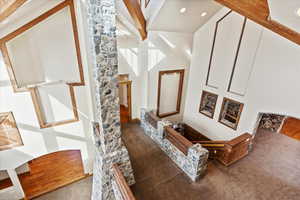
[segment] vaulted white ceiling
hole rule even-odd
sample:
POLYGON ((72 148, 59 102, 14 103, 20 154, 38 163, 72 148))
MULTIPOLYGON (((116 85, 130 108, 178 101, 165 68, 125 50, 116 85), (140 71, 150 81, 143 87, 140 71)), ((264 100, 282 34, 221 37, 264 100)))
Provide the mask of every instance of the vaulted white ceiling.
POLYGON ((268 0, 269 7, 270 11, 270 15, 271 19, 295 31, 300 33, 300 1, 298 0, 268 0))
POLYGON ((155 19, 150 25, 149 30, 155 30, 173 32, 179 32, 192 33, 196 31, 200 26, 204 24, 218 11, 219 11, 222 6, 212 0, 166 0, 155 19), (183 13, 179 12, 184 7, 186 11, 183 13))

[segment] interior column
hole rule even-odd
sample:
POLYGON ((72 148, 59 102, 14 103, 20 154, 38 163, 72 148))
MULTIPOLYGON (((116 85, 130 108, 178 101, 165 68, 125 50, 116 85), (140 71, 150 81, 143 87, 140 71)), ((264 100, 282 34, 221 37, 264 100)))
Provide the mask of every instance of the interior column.
POLYGON ((135 183, 131 165, 126 147, 122 144, 121 137, 119 103, 118 90, 117 86, 118 82, 118 59, 116 37, 115 0, 90 0, 87 2, 88 12, 89 30, 91 46, 91 50, 93 61, 93 66, 95 86, 95 94, 96 122, 94 122, 94 132, 96 151, 94 167, 93 185, 92 200, 98 200, 115 199, 111 184, 112 180, 111 168, 113 163, 118 163, 120 168, 129 185, 131 185, 135 183))

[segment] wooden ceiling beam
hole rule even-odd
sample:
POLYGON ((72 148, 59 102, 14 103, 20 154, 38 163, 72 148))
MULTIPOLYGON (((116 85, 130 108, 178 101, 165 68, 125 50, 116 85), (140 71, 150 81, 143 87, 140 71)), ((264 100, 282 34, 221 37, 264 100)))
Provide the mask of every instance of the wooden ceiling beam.
POLYGON ((144 40, 147 38, 146 21, 146 20, 141 9, 141 5, 139 4, 138 0, 123 0, 123 1, 129 12, 132 18, 135 23, 135 25, 139 32, 141 36, 142 40, 144 40))
POLYGON ((0 0, 0 22, 4 21, 4 20, 12 14, 28 0, 0 0))
POLYGON ((214 0, 217 2, 223 5, 244 16, 269 29, 274 32, 278 34, 299 45, 300 45, 300 33, 297 32, 285 26, 274 21, 270 20, 270 13, 268 4, 267 0, 214 0))

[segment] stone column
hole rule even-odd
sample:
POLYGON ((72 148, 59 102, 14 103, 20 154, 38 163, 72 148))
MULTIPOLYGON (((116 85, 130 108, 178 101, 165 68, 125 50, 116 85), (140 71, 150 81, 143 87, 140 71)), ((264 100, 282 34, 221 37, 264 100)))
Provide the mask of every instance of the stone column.
POLYGON ((93 60, 93 65, 95 86, 96 118, 94 124, 94 133, 96 149, 94 168, 93 185, 92 200, 113 200, 115 199, 112 187, 112 180, 111 167, 113 163, 118 163, 129 185, 135 184, 132 168, 127 150, 121 140, 120 118, 118 90, 117 86, 118 80, 118 57, 117 50, 115 8, 115 0, 88 0, 87 2, 90 40, 91 44, 91 52, 93 60))

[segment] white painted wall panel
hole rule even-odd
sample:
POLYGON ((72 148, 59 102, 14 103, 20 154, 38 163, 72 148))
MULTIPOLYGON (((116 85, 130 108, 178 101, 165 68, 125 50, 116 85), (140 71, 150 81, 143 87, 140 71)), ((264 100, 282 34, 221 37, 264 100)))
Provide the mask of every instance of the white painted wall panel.
POLYGON ((255 59, 257 49, 259 45, 260 40, 263 28, 259 25, 248 19, 245 28, 240 48, 238 55, 236 64, 235 68, 233 72, 233 76, 231 86, 229 89, 229 91, 239 95, 244 96, 247 90, 248 85, 250 76, 251 74, 255 59))
POLYGON ((21 86, 25 86, 31 84, 43 82, 48 82, 62 80, 69 82, 80 82, 80 77, 77 59, 71 19, 69 8, 65 8, 31 28, 7 43, 8 50, 11 58, 13 67, 15 71, 17 79, 21 86))
POLYGON ((70 96, 69 86, 65 84, 53 84, 55 85, 50 85, 46 86, 38 87, 38 93, 40 98, 40 102, 45 119, 47 123, 57 122, 62 121, 74 119, 74 115, 73 111, 71 95, 70 96))
MULTIPOLYGON (((205 86, 206 68, 209 57, 209 50, 206 50, 210 45, 208 41, 212 36, 211 30, 214 26, 216 20, 223 16, 226 9, 222 9, 219 13, 214 16, 209 22, 195 33, 194 44, 189 83, 184 113, 184 117, 183 121, 207 136, 212 139, 219 140, 227 140, 232 139, 246 132, 252 133, 258 116, 259 112, 275 113, 292 116, 298 118, 300 117, 300 111, 299 107, 300 97, 299 93, 300 89, 299 79, 300 69, 299 64, 300 46, 286 39, 271 31, 264 28, 262 34, 256 53, 253 59, 253 71, 249 80, 247 91, 244 96, 241 96, 230 93, 226 91, 227 84, 223 84, 225 88, 219 89, 209 88, 205 86), (222 103, 224 97, 232 98, 245 104, 241 117, 238 129, 235 131, 219 123, 218 119, 222 103), (211 119, 199 113, 200 95, 203 89, 213 92, 219 95, 214 119, 211 119), (200 76, 202 81, 198 81, 200 76)), ((246 55, 241 58, 240 63, 249 61, 246 55)), ((220 71, 227 80, 229 80, 230 73, 225 73, 220 71)), ((254 42, 251 35, 249 42, 254 42)), ((249 50, 244 49, 245 53, 249 50)), ((241 72, 244 69, 240 68, 241 72)))
MULTIPOLYGON (((236 13, 232 12, 219 23, 215 43, 212 60, 210 68, 210 71, 208 79, 208 85, 217 88, 224 84, 224 81, 227 81, 224 75, 228 70, 228 68, 231 68, 233 64, 239 41, 243 24, 244 18, 236 13)), ((213 38, 213 34, 209 37, 213 38)), ((204 52, 208 49, 203 49, 204 52)), ((207 48, 210 49, 212 48, 207 48)))

